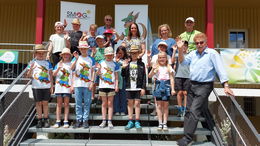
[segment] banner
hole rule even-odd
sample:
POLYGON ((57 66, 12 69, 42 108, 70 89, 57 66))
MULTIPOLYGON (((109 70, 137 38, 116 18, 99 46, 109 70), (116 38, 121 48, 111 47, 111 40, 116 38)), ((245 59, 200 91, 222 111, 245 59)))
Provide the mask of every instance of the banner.
POLYGON ((220 53, 226 70, 229 78, 229 83, 235 84, 248 83, 260 83, 260 50, 256 49, 221 49, 220 53))
POLYGON ((95 5, 89 4, 80 3, 68 2, 61 1, 60 17, 60 21, 64 23, 64 19, 66 19, 68 26, 67 24, 66 30, 72 30, 72 26, 71 23, 74 18, 78 18, 80 20, 81 26, 80 30, 84 31, 89 30, 89 26, 92 24, 95 24, 95 5))
POLYGON ((18 62, 18 51, 12 51, 0 50, 0 63, 13 64, 17 64, 18 62))
MULTIPOLYGON (((149 48, 147 45, 147 34, 148 16, 148 5, 115 5, 115 29, 121 37, 122 33, 125 36, 129 35, 128 34, 128 28, 131 23, 136 22, 138 25, 140 33, 142 36, 145 32, 146 48, 147 51, 149 48)), ((143 57, 143 62, 147 63, 146 59, 147 61, 146 53, 143 57)), ((121 40, 117 42, 116 49, 122 42, 121 40)))

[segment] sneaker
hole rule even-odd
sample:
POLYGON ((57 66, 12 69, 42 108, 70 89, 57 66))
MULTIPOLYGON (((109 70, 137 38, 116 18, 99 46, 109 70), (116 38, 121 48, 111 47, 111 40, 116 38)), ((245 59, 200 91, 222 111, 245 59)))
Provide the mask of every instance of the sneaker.
POLYGON ((168 131, 168 129, 167 124, 163 124, 163 126, 162 130, 164 131, 168 131))
POLYGON ((137 130, 142 129, 140 122, 136 121, 135 123, 135 127, 137 130))
POLYGON ((121 116, 125 116, 126 115, 125 112, 121 112, 121 116))
POLYGON ((152 116, 156 116, 157 114, 156 109, 154 109, 152 113, 149 114, 152 116))
POLYGON ((159 124, 159 126, 157 128, 158 131, 161 131, 163 128, 163 124, 159 124))
POLYGON ((106 126, 106 121, 103 120, 101 124, 98 126, 101 128, 105 128, 106 126))
POLYGON ((45 120, 44 118, 44 128, 49 128, 50 127, 49 120, 47 117, 45 120))
POLYGON ((111 128, 109 129, 113 128, 113 125, 111 121, 108 121, 108 128, 111 128))
POLYGON ((182 109, 183 113, 182 111, 182 117, 184 117, 186 113, 186 107, 183 106, 182 109))
POLYGON ((83 128, 86 128, 84 129, 89 128, 89 126, 88 121, 84 121, 83 124, 83 128))
POLYGON ((125 130, 128 130, 134 127, 135 126, 133 122, 134 121, 129 121, 127 125, 125 126, 125 130))
POLYGON ((121 114, 118 112, 116 112, 115 115, 118 116, 121 114))
POLYGON ((76 121, 76 122, 73 126, 73 128, 80 128, 81 126, 81 121, 76 121))
POLYGON ((37 123, 36 128, 42 128, 43 122, 42 124, 42 119, 38 119, 37 123))
POLYGON ((69 126, 70 126, 68 121, 64 121, 63 124, 64 122, 63 128, 69 128, 69 126))
POLYGON ((59 121, 60 122, 56 122, 53 127, 54 128, 59 128, 61 126, 61 122, 59 121))

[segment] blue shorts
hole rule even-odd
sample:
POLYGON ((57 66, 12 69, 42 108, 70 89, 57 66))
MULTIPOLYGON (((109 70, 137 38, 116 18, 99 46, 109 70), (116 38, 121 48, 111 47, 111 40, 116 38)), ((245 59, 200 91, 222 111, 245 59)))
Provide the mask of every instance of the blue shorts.
POLYGON ((153 94, 154 97, 155 95, 156 99, 156 100, 161 101, 169 101, 169 99, 171 95, 170 80, 165 80, 167 81, 161 80, 156 80, 155 84, 155 88, 153 94))
POLYGON ((66 93, 55 93, 55 97, 57 98, 58 97, 62 97, 63 98, 67 97, 71 98, 72 96, 72 94, 66 93))

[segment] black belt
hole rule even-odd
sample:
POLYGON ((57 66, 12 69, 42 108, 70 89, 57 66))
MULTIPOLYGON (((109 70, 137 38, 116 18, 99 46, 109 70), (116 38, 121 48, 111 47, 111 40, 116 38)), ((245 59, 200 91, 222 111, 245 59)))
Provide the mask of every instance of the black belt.
POLYGON ((198 84, 202 85, 207 84, 213 84, 215 82, 211 81, 213 82, 202 82, 194 81, 190 81, 192 85, 193 84, 198 84))

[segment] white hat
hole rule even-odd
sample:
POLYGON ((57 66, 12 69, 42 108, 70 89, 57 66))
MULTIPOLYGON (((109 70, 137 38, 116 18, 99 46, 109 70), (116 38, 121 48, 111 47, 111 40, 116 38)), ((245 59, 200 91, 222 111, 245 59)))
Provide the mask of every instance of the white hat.
POLYGON ((68 54, 72 55, 70 49, 68 48, 63 48, 61 53, 59 54, 61 55, 66 54, 68 54))
POLYGON ((106 55, 110 55, 114 54, 114 51, 112 47, 107 47, 106 49, 105 47, 104 54, 106 55))
POLYGON ((64 24, 61 22, 55 22, 55 27, 59 26, 63 26, 64 28, 64 24))
POLYGON ((88 45, 87 41, 79 41, 79 45, 78 48, 89 48, 89 45, 88 45))
POLYGON ((162 42, 159 42, 158 46, 163 45, 167 47, 168 47, 167 43, 164 41, 160 41, 162 42))
POLYGON ((104 36, 103 35, 100 35, 96 36, 95 40, 97 40, 99 38, 104 39, 104 36))
POLYGON ((186 18, 185 22, 190 21, 195 22, 195 19, 193 17, 189 17, 187 18, 186 18))

